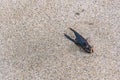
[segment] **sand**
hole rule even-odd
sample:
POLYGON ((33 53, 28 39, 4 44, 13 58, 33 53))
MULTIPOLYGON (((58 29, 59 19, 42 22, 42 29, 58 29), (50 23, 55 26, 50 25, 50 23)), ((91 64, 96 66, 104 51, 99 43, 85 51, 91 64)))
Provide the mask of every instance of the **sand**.
POLYGON ((0 80, 119 80, 120 78, 120 0, 0 0, 0 80), (74 29, 86 38, 89 38, 89 43, 94 46, 94 54, 86 54, 83 50, 79 48, 73 43, 64 37, 64 32, 74 38, 73 32, 69 30, 70 27, 74 29))

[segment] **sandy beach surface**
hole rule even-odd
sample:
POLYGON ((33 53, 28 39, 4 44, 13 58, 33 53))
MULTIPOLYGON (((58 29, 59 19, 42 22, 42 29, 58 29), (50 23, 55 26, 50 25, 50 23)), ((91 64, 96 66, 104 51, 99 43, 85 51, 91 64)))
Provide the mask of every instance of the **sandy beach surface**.
POLYGON ((0 0, 0 80, 120 80, 120 0, 0 0), (73 32, 69 30, 70 27, 74 29, 86 38, 88 38, 90 44, 94 46, 94 54, 88 54, 86 53, 69 40, 65 38, 64 33, 69 35, 75 39, 73 32))

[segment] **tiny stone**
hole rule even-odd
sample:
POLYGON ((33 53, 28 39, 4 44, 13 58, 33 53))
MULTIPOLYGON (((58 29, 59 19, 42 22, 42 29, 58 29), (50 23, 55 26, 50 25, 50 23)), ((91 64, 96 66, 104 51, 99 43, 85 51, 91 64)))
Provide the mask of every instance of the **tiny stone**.
POLYGON ((95 23, 89 23, 89 25, 93 25, 95 23))
POLYGON ((77 12, 77 13, 74 14, 79 15, 81 14, 77 12))

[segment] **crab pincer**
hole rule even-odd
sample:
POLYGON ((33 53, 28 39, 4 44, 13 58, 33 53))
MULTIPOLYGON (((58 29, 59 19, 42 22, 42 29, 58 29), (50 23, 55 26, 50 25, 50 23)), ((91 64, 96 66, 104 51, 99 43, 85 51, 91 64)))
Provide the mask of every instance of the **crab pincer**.
POLYGON ((85 52, 89 53, 93 53, 93 51, 94 53, 93 48, 84 37, 74 30, 75 29, 70 28, 71 31, 73 31, 76 37, 77 38, 73 39, 69 36, 66 34, 64 34, 66 38, 75 43, 77 46, 82 48, 85 52))

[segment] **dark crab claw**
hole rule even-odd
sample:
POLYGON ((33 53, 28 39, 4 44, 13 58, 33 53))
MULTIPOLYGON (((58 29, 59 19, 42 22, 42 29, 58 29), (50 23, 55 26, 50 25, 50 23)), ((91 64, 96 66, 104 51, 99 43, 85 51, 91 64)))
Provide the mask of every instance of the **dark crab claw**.
POLYGON ((78 46, 83 48, 85 52, 89 53, 93 53, 93 47, 90 46, 86 39, 73 29, 71 28, 69 29, 72 31, 73 31, 76 37, 77 38, 73 39, 69 36, 66 34, 64 34, 66 38, 73 42, 78 46))

